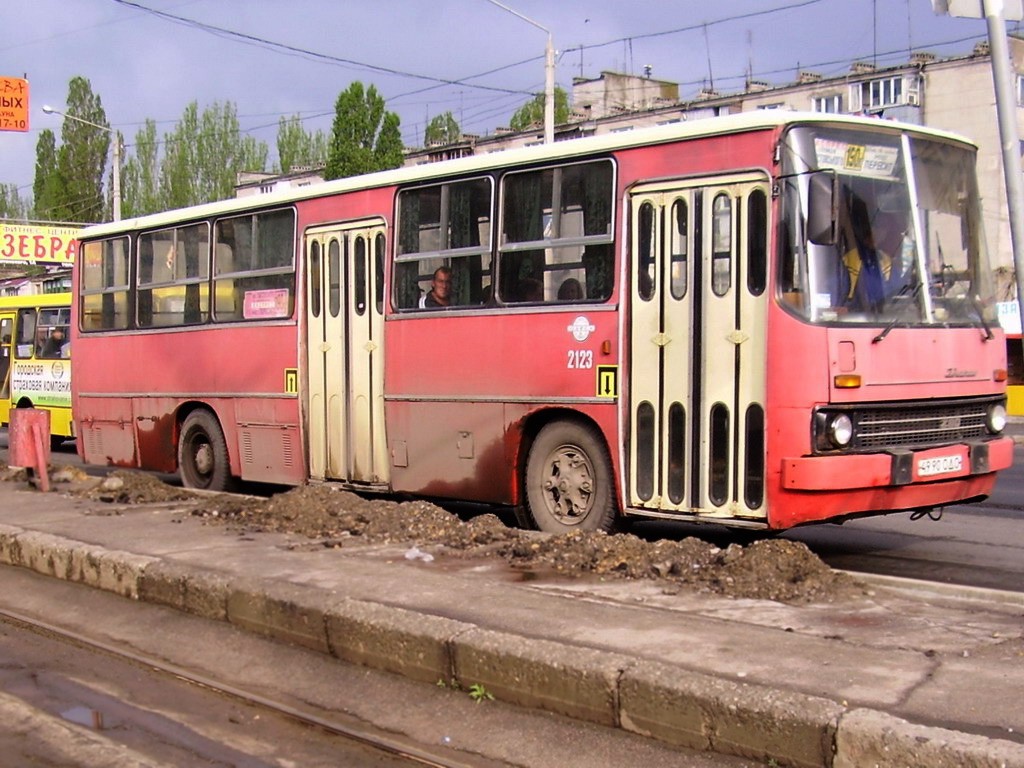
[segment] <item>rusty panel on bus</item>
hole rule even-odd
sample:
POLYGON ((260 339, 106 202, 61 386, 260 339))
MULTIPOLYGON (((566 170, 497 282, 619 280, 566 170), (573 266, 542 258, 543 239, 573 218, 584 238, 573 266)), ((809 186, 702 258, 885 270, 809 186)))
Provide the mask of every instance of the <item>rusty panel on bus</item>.
POLYGON ((80 428, 79 437, 81 444, 78 449, 89 463, 104 463, 115 466, 133 467, 138 465, 138 457, 135 448, 134 419, 130 401, 95 398, 91 398, 85 401, 80 400, 75 405, 77 412, 89 414, 85 419, 79 419, 80 428))

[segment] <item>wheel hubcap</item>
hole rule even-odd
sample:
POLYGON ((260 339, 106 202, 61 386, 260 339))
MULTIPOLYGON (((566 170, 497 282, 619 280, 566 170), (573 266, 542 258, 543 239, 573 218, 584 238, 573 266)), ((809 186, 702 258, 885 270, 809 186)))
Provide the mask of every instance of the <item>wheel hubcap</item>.
POLYGON ((212 447, 207 443, 197 445, 194 455, 194 462, 196 470, 201 474, 206 475, 212 471, 214 463, 212 447))
POLYGON ((562 523, 570 525, 577 524, 583 520, 592 509, 593 501, 593 468, 587 456, 574 446, 562 446, 551 453, 547 463, 549 469, 548 476, 543 484, 545 492, 545 502, 549 512, 562 523))

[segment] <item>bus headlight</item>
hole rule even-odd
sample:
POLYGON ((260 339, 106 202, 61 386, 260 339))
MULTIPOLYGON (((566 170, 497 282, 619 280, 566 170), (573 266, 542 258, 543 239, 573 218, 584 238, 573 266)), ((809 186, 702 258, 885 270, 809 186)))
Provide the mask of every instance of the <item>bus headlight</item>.
POLYGON ((1001 403, 991 405, 987 410, 986 417, 986 426, 989 433, 994 434, 1000 434, 1005 428, 1007 421, 1007 414, 1005 406, 1001 403))
POLYGON ((851 419, 846 413, 840 413, 834 415, 828 420, 826 432, 829 440, 836 448, 846 448, 850 443, 853 436, 853 424, 851 419))

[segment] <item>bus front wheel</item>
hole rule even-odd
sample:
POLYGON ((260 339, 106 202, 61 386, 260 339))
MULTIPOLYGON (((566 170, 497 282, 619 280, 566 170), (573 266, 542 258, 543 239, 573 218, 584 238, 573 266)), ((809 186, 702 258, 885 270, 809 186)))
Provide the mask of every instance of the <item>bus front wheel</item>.
POLYGON ((542 428, 529 450, 526 471, 526 497, 530 515, 537 528, 545 532, 563 533, 575 530, 611 530, 616 520, 616 505, 613 488, 613 474, 608 454, 598 433, 590 427, 572 422, 554 422, 542 428))
POLYGON ((187 416, 182 427, 179 439, 178 452, 179 468, 183 484, 189 488, 217 491, 228 491, 232 484, 228 454, 225 438, 217 420, 208 410, 196 410, 187 416))

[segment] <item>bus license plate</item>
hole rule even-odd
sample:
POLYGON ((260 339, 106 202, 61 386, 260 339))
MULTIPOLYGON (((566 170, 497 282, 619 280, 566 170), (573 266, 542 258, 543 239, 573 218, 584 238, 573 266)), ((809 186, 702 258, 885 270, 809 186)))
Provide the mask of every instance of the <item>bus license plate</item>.
POLYGON ((943 456, 921 459, 918 465, 918 476, 925 477, 960 472, 963 466, 963 456, 958 454, 957 455, 943 456))

